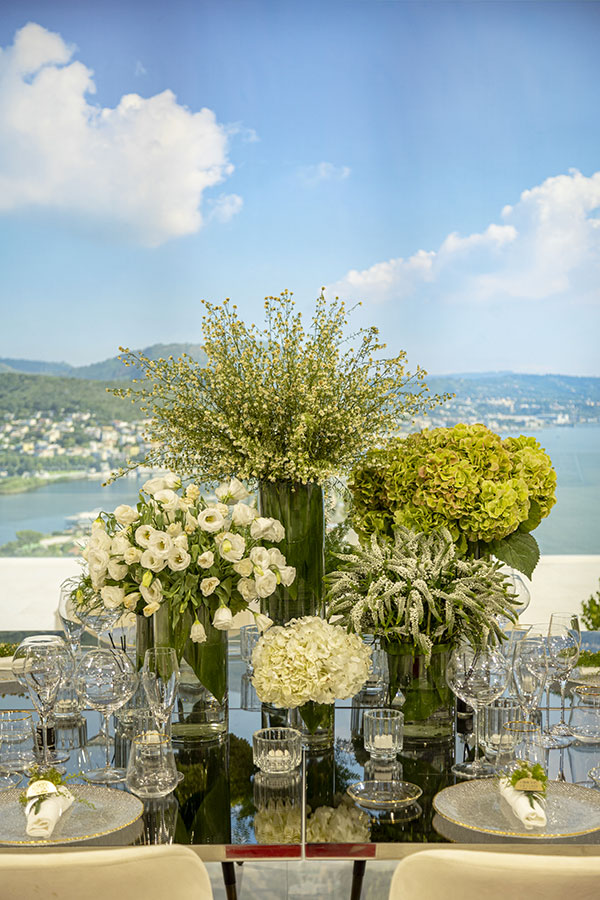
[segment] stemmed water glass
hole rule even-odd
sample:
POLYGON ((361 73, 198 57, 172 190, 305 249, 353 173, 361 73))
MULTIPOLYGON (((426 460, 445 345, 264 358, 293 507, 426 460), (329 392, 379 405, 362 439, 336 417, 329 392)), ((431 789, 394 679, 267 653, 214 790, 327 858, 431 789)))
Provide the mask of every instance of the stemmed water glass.
POLYGON ((82 658, 76 672, 76 681, 79 694, 89 707, 102 713, 105 724, 105 739, 106 761, 105 767, 85 773, 85 778, 95 783, 106 784, 125 780, 126 773, 124 769, 111 767, 109 728, 109 716, 125 704, 134 693, 138 682, 137 673, 129 658, 123 651, 115 649, 92 649, 82 658))
POLYGON ((547 678, 547 665, 546 642, 542 635, 535 635, 530 637, 526 636, 515 645, 513 654, 512 675, 517 697, 526 721, 531 721, 534 711, 539 706, 547 678))
MULTIPOLYGON (((123 608, 111 609, 105 607, 100 595, 95 593, 84 597, 81 603, 77 605, 77 614, 85 627, 92 631, 100 640, 103 633, 111 630, 116 624, 123 612, 123 608)), ((99 732, 87 741, 88 746, 104 745, 108 739, 108 735, 106 731, 106 722, 103 718, 99 732)))
POLYGON ((515 612, 518 617, 528 609, 531 601, 531 595, 521 575, 518 571, 511 567, 504 575, 507 579, 510 592, 514 595, 516 605, 515 612))
POLYGON ((142 684, 151 710, 162 733, 168 737, 171 714, 176 700, 177 692, 180 681, 180 671, 175 650, 170 647, 153 647, 146 650, 142 671, 142 684))
POLYGON ((32 702, 40 718, 42 743, 42 768, 49 768, 56 765, 56 759, 51 757, 48 746, 48 721, 53 709, 61 682, 70 662, 68 651, 64 642, 60 637, 49 635, 41 635, 26 639, 21 643, 15 652, 12 665, 13 671, 18 680, 28 688, 32 702))
POLYGON ((477 648, 464 642, 451 653, 446 673, 447 683, 455 694, 473 708, 475 741, 474 758, 471 762, 458 763, 452 766, 453 773, 463 778, 489 777, 495 774, 495 767, 480 757, 480 731, 479 710, 501 696, 507 685, 509 674, 509 668, 505 659, 500 651, 491 647, 477 648))
POLYGON ((572 734, 565 720, 565 693, 569 675, 576 664, 579 657, 581 642, 581 634, 579 622, 577 615, 552 613, 548 629, 548 648, 549 656, 559 679, 561 694, 561 715, 560 722, 551 727, 551 734, 560 737, 571 738, 572 734))

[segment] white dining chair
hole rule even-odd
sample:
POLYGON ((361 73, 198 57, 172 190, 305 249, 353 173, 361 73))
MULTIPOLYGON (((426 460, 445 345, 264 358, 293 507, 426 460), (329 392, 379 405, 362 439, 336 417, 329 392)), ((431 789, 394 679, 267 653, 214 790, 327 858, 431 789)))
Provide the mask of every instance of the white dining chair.
POLYGON ((390 887, 389 900, 597 900, 600 896, 600 856, 540 855, 453 849, 443 850, 432 849, 412 854, 401 861, 395 870, 390 887))
POLYGON ((205 865, 190 848, 176 845, 73 851, 0 853, 0 897, 4 900, 32 900, 36 898, 59 898, 63 900, 117 900, 124 898, 131 900, 211 900, 213 896, 209 876, 205 865))

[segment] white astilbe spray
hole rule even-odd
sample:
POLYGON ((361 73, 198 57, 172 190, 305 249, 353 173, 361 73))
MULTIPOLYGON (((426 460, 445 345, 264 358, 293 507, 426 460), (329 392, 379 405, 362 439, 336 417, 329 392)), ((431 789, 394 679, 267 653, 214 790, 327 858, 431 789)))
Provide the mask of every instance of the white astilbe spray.
POLYGON ((340 615, 351 632, 377 634, 388 641, 412 644, 429 659, 434 645, 457 642, 464 637, 477 646, 499 640, 502 632, 495 617, 504 616, 514 620, 516 602, 500 569, 500 563, 487 559, 462 559, 458 554, 450 532, 444 528, 425 534, 397 526, 393 542, 372 534, 369 544, 348 554, 340 554, 341 569, 329 575, 329 616, 340 615))

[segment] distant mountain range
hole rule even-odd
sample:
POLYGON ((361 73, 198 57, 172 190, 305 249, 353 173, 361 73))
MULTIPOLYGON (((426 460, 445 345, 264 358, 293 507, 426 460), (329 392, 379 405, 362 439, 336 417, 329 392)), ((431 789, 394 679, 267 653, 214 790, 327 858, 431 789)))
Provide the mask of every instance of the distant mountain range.
MULTIPOLYGON (((512 412, 542 416, 550 421, 561 411, 569 415, 569 421, 597 421, 600 417, 600 377, 581 377, 555 374, 533 375, 501 371, 494 372, 429 375, 426 380, 432 394, 452 393, 456 397, 443 406, 434 419, 441 415, 467 421, 476 409, 491 414, 509 403, 512 412)), ((105 390, 99 382, 124 383, 139 374, 139 369, 125 367, 117 357, 103 361, 83 366, 72 366, 66 363, 6 358, 0 358, 0 412, 54 408, 58 403, 64 408, 80 408, 83 393, 91 399, 105 390), (89 382, 89 391, 76 383, 75 379, 89 382)), ((150 359, 177 357, 185 353, 204 365, 206 356, 200 343, 153 344, 138 352, 150 359)))
MULTIPOLYGON (((14 373, 57 376, 99 381, 129 380, 136 375, 135 370, 125 367, 117 356, 104 361, 76 367, 64 362, 50 362, 5 358, 0 358, 0 373, 14 373)), ((206 359, 202 346, 198 344, 184 343, 178 344, 155 344, 138 352, 150 359, 167 358, 171 356, 178 357, 184 352, 203 364, 206 359)))
MULTIPOLYGON (((426 380, 432 394, 446 392, 479 403, 507 397, 513 398, 517 404, 532 402, 547 404, 557 403, 562 404, 575 402, 594 405, 600 403, 600 378, 569 375, 525 375, 513 372, 466 372, 452 375, 429 375, 426 380)), ((66 363, 24 359, 0 359, 0 374, 50 376, 66 379, 76 378, 88 381, 128 381, 139 373, 135 368, 128 368, 116 357, 84 366, 72 366, 66 363)), ((154 344, 138 352, 150 359, 178 357, 184 352, 202 364, 206 363, 206 356, 201 344, 183 344, 154 344)))
POLYGON ((529 400, 564 403, 575 400, 593 403, 600 403, 600 377, 571 376, 554 374, 542 375, 522 374, 510 372, 468 373, 457 375, 427 375, 426 382, 432 394, 446 392, 455 393, 457 397, 469 397, 474 401, 483 401, 509 397, 521 402, 529 400))

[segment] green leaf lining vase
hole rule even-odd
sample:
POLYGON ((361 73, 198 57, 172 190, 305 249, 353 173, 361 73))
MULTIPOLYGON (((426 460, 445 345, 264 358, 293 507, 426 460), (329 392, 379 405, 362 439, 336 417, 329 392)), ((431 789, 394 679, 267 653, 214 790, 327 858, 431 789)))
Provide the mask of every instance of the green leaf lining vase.
POLYGON ((302 734, 303 742, 306 747, 318 747, 333 746, 334 736, 335 704, 320 704, 313 701, 308 702, 290 711, 290 720, 292 727, 297 728, 302 734))
POLYGON ((279 585, 273 594, 262 601, 262 610, 278 625, 282 625, 294 618, 313 615, 324 615, 323 587, 324 565, 324 517, 323 494, 321 486, 315 483, 304 484, 285 481, 262 481, 259 485, 259 508, 261 516, 279 519, 285 529, 285 538, 276 545, 284 555, 288 564, 296 569, 295 581, 288 587, 279 585))

